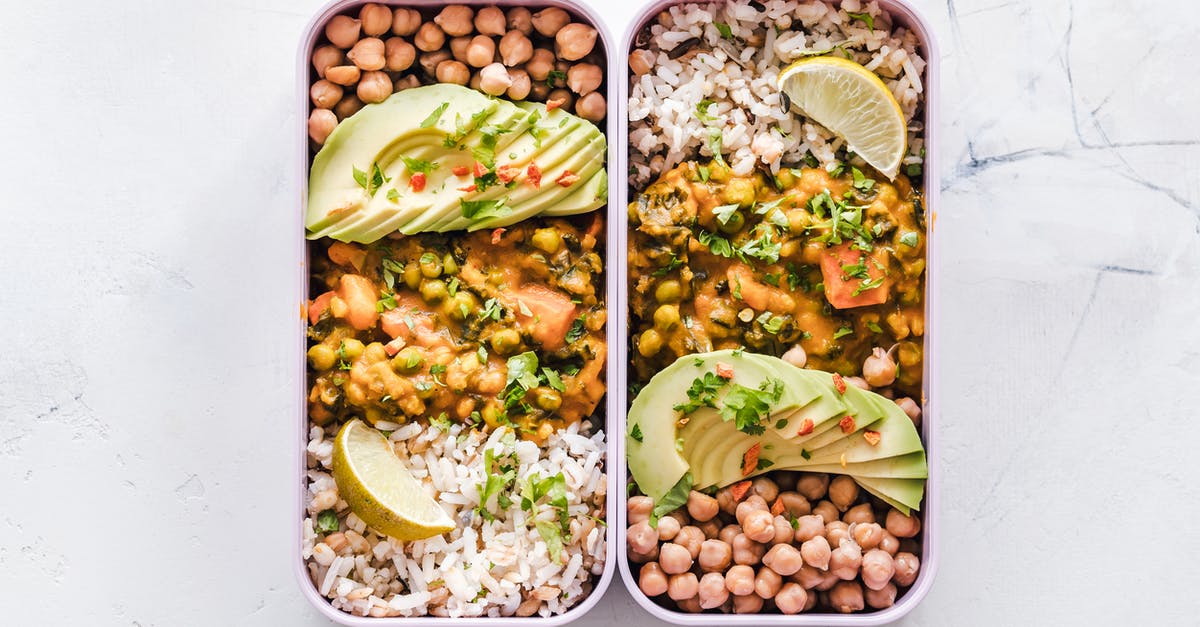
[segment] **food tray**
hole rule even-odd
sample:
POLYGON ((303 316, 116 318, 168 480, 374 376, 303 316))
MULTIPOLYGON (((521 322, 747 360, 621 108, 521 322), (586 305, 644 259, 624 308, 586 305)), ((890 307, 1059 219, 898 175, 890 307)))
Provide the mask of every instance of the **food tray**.
MULTIPOLYGON (((903 0, 878 0, 879 9, 891 13, 897 24, 906 26, 919 36, 927 64, 925 71, 924 135, 926 151, 922 185, 928 220, 924 354, 934 356, 924 362, 922 432, 929 469, 922 518, 922 544, 921 567, 916 581, 892 607, 882 610, 852 614, 819 613, 781 614, 755 614, 685 613, 662 607, 642 593, 635 573, 630 569, 626 536, 628 495, 624 489, 619 490, 615 517, 609 520, 619 531, 615 540, 618 546, 617 562, 624 582, 631 595, 642 608, 659 619, 682 625, 818 625, 863 626, 891 623, 909 613, 928 594, 937 570, 939 537, 938 513, 940 492, 939 469, 939 449, 936 431, 939 407, 937 348, 937 322, 940 258, 939 239, 934 228, 940 203, 937 164, 940 74, 938 49, 930 27, 920 14, 903 0)), ((669 7, 685 3, 708 4, 686 0, 659 0, 646 5, 632 20, 621 43, 622 73, 613 72, 610 78, 616 85, 617 114, 612 120, 627 120, 629 89, 627 57, 633 50, 635 37, 658 13, 669 7)), ((626 478, 625 440, 628 399, 627 385, 610 385, 610 407, 618 407, 610 421, 610 438, 616 442, 616 454, 610 453, 610 477, 626 478)), ((629 124, 624 124, 615 131, 620 148, 612 162, 612 172, 628 172, 629 124)), ((611 214, 616 250, 624 251, 627 246, 627 211, 611 214)), ((623 280, 617 287, 616 309, 628 311, 628 283, 623 280)), ((622 208, 630 202, 628 185, 616 185, 615 203, 622 208)), ((627 256, 620 254, 614 274, 625 276, 628 272, 627 256)), ((627 342, 623 342, 618 350, 627 351, 627 342)))
MULTIPOLYGON (((295 475, 293 511, 297 518, 288 520, 294 553, 293 568, 303 595, 321 615, 339 624, 357 626, 401 625, 412 626, 448 624, 471 626, 521 625, 562 625, 577 619, 596 605, 611 582, 617 555, 612 524, 606 528, 606 567, 594 584, 589 596, 563 614, 547 617, 466 617, 462 618, 420 617, 379 618, 355 616, 335 608, 317 591, 309 577, 301 553, 302 542, 300 522, 305 516, 306 475, 305 456, 308 427, 306 399, 306 316, 302 313, 295 321, 292 351, 294 399, 293 468, 295 475)), ((337 14, 357 11, 367 0, 334 0, 316 12, 301 34, 296 64, 295 121, 295 177, 298 182, 289 234, 293 245, 291 258, 295 264, 293 279, 297 307, 303 312, 309 297, 309 246, 305 238, 304 218, 307 200, 310 157, 307 120, 310 109, 309 88, 312 72, 311 53, 327 22, 337 14)), ((611 77, 624 75, 623 56, 619 67, 614 61, 614 39, 592 7, 570 0, 531 0, 396 2, 376 0, 375 4, 428 10, 452 4, 507 7, 522 6, 531 8, 561 7, 598 30, 598 42, 606 56, 607 87, 605 93, 608 111, 602 130, 607 129, 609 171, 624 148, 612 133, 608 121, 617 119, 615 82, 611 77)), ((618 367, 625 359, 624 329, 621 324, 610 322, 605 330, 610 351, 605 374, 611 390, 605 401, 606 417, 617 416, 624 399, 611 393, 613 381, 623 381, 624 374, 618 367)), ((615 512, 625 506, 613 498, 622 484, 623 472, 612 465, 621 453, 615 440, 608 433, 617 433, 606 420, 607 491, 606 520, 614 520, 615 512)), ((614 185, 610 186, 609 219, 606 232, 606 253, 624 259, 623 221, 613 219, 612 204, 614 185)), ((610 311, 621 311, 616 295, 625 278, 614 264, 606 268, 606 300, 610 311)))

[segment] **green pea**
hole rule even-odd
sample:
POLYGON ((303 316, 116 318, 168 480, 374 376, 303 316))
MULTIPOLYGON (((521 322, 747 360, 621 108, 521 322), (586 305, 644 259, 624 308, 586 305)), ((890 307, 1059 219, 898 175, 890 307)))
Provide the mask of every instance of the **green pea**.
POLYGON ((729 215, 727 220, 723 223, 718 222, 718 229, 723 233, 729 235, 735 234, 741 230, 745 223, 745 219, 742 213, 735 211, 729 215))
POLYGON ((535 404, 541 409, 548 411, 555 411, 561 406, 562 398, 558 392, 550 388, 544 387, 540 387, 535 390, 534 397, 535 404))
POLYGON ((495 428, 501 426, 501 412, 495 403, 490 403, 482 410, 481 415, 485 423, 490 427, 495 428))
POLYGON ((681 294, 681 284, 675 280, 664 280, 657 285, 655 292, 655 297, 658 302, 663 304, 680 302, 681 294))
POLYGON ((494 351, 502 355, 510 355, 515 353, 520 346, 521 340, 520 335, 515 329, 503 329, 495 333, 490 340, 491 345, 494 351))
POLYGON ((709 181, 719 183, 729 181, 733 171, 726 165, 719 164, 715 161, 709 164, 710 172, 709 181))
POLYGON ((332 368, 338 359, 335 350, 327 345, 323 344, 317 344, 308 349, 307 356, 313 368, 317 370, 328 370, 332 368))
POLYGON ((419 260, 419 266, 421 274, 426 278, 433 279, 439 277, 442 273, 443 268, 442 263, 434 253, 428 252, 422 255, 419 260))
POLYGON ((453 256, 448 252, 443 259, 443 270, 445 274, 450 275, 458 274, 459 267, 453 256))
POLYGON ((419 349, 410 346, 401 350, 390 362, 393 370, 399 373, 410 374, 419 370, 424 363, 424 359, 419 349))
POLYGON ((794 186, 796 182, 796 177, 789 168, 782 168, 775 177, 780 187, 786 189, 794 186))
POLYGON ((471 292, 459 291, 452 297, 445 301, 442 307, 443 313, 448 317, 457 321, 463 321, 478 307, 478 301, 471 292))
POLYGON ((754 181, 748 178, 733 178, 726 184, 721 193, 723 199, 726 204, 738 204, 744 208, 749 208, 754 204, 756 191, 754 181))
POLYGON ((655 328, 662 332, 666 332, 675 328, 680 322, 680 316, 678 306, 669 304, 659 306, 653 314, 654 324, 655 328))
POLYGON ((542 228, 535 230, 532 236, 531 242, 533 246, 547 253, 552 254, 558 251, 561 245, 562 238, 555 228, 542 228))
POLYGON ((420 292, 422 296, 427 302, 434 303, 438 303, 445 299, 448 295, 446 284, 440 280, 426 280, 420 284, 420 292))
POLYGON ((420 285, 422 277, 420 267, 416 264, 408 263, 404 266, 403 275, 404 283, 412 290, 417 290, 420 285))
POLYGON ((347 361, 351 361, 356 359, 363 354, 364 346, 362 342, 354 338, 349 338, 342 341, 340 348, 340 351, 347 361))
POLYGON ((638 351, 644 357, 651 357, 658 353, 662 348, 663 344, 663 338, 655 329, 649 329, 640 336, 638 342, 638 351))

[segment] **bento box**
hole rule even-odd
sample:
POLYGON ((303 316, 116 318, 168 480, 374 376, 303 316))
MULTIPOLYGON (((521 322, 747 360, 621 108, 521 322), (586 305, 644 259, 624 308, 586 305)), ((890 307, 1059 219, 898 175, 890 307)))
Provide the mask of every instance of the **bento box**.
POLYGON ((292 520, 296 576, 304 595, 323 616, 345 625, 565 624, 593 608, 611 582, 616 551, 609 525, 619 483, 611 468, 618 445, 603 435, 618 410, 616 394, 603 395, 603 382, 619 381, 623 355, 620 324, 605 324, 605 308, 615 305, 621 276, 606 265, 622 225, 605 217, 609 194, 604 165, 616 163, 617 141, 606 138, 616 111, 611 37, 592 8, 570 0, 476 2, 375 2, 336 0, 318 11, 301 36, 297 66, 296 176, 301 183, 292 231, 301 314, 296 330, 296 519, 292 520), (394 163, 355 163, 351 185, 364 189, 357 210, 377 212, 388 220, 313 219, 314 203, 325 202, 324 191, 310 189, 310 176, 348 178, 351 162, 333 167, 359 138, 394 163), (424 486, 424 500, 410 491, 384 505, 371 462, 394 472, 397 456, 378 457, 379 445, 407 460, 408 476, 424 486), (451 196, 448 212, 396 222, 400 210, 376 204, 426 197, 427 187, 451 196), (355 319, 355 288, 379 300, 355 319), (392 139, 381 111, 391 105, 389 117, 409 125, 392 139), (394 513, 419 500, 425 509, 394 513), (413 139, 438 131, 437 141, 413 139))
MULTIPOLYGON (((901 0, 831 2, 823 9, 810 2, 729 3, 749 16, 770 14, 766 31, 723 14, 694 12, 706 7, 724 7, 727 3, 660 1, 648 4, 632 21, 617 52, 629 58, 624 74, 616 74, 620 147, 616 153, 620 171, 629 173, 629 185, 617 185, 616 206, 628 208, 615 235, 616 247, 630 251, 617 264, 626 279, 618 287, 618 301, 628 314, 629 386, 615 385, 617 411, 613 433, 621 433, 612 473, 628 481, 615 508, 619 566, 624 583, 639 605, 657 618, 677 624, 802 625, 875 625, 893 622, 911 611, 930 590, 937 566, 939 525, 937 312, 939 249, 935 226, 940 188, 936 165, 939 73, 939 54, 930 27, 914 9, 901 0), (874 162, 860 171, 849 162, 834 165, 814 156, 827 139, 831 154, 838 140, 822 137, 806 126, 760 128, 763 138, 739 141, 740 149, 721 158, 722 146, 731 147, 731 131, 720 125, 753 97, 745 92, 720 99, 709 95, 715 86, 732 91, 727 70, 735 63, 748 73, 791 62, 768 58, 756 67, 763 53, 741 54, 747 41, 779 55, 777 43, 803 19, 808 36, 794 45, 805 49, 781 75, 815 57, 846 57, 826 63, 849 74, 875 73, 884 56, 897 66, 891 75, 873 80, 904 105, 907 151, 891 172, 905 174, 905 183, 883 178, 874 162), (826 432, 856 443, 840 447, 817 472, 802 470, 823 449, 801 449, 786 472, 771 471, 767 439, 740 450, 727 442, 742 437, 742 411, 771 391, 765 384, 740 388, 743 404, 717 416, 715 399, 747 370, 753 382, 805 364, 833 373, 787 378, 789 390, 774 389, 774 402, 785 403, 795 384, 802 389, 820 377, 847 399, 860 388, 886 403, 885 416, 899 416, 888 424, 910 430, 903 456, 887 458, 887 466, 847 458, 847 454, 877 446, 892 435, 881 420, 864 429, 850 410, 832 416, 842 420, 826 432), (797 331, 789 342, 811 349, 788 350, 779 337, 798 319, 816 324, 830 315, 829 303, 808 318, 782 318, 760 307, 743 309, 730 324, 751 329, 771 357, 750 364, 742 352, 752 332, 736 336, 742 344, 715 341, 694 331, 699 309, 680 311, 689 293, 751 301, 751 287, 780 299, 784 277, 791 292, 822 292, 830 300, 850 301, 834 305, 833 315, 856 306, 884 281, 866 260, 872 247, 890 249, 895 241, 901 260, 891 259, 889 269, 912 273, 887 280, 897 298, 906 298, 896 285, 915 275, 908 294, 912 329, 905 320, 864 315, 833 331, 833 339, 875 334, 860 347, 851 370, 833 354, 812 350, 813 334, 797 331), (845 178, 845 199, 824 189, 829 211, 836 207, 866 226, 867 207, 887 193, 892 206, 922 215, 919 222, 893 211, 901 228, 887 225, 845 244, 853 256, 833 267, 834 280, 825 265, 818 271, 773 270, 744 285, 727 265, 750 257, 773 269, 782 265, 779 253, 734 236, 754 219, 767 223, 790 185, 798 189, 811 180, 826 185, 839 177, 845 178), (756 184, 741 191, 758 196, 742 199, 713 192, 719 166, 727 180, 758 176, 756 184), (802 166, 780 181, 779 154, 798 144, 811 145, 802 166), (911 479, 850 479, 850 469, 912 469, 911 479), (891 362, 897 348, 885 349, 892 339, 920 357, 918 368, 891 362), (697 76, 694 47, 719 57, 710 76, 697 76), (709 137, 690 135, 684 123, 715 126, 709 137), (771 524, 774 515, 774 540, 768 527, 758 541, 748 540, 751 527, 771 524), (679 403, 645 400, 651 387, 654 395, 677 392, 679 403), (850 51, 823 42, 840 37, 863 45, 850 51), (819 283, 823 277, 855 287, 842 292, 819 283), (681 230, 693 230, 690 244, 673 248, 681 230), (886 488, 903 484, 908 498, 897 499, 886 488), (660 425, 662 414, 679 418, 671 428, 660 425), (675 444, 649 446, 652 437, 671 440, 675 444), (744 475, 744 481, 716 480, 731 473, 744 475), (683 258, 706 251, 708 262, 683 258), (737 173, 739 159, 756 163, 737 173), (813 531, 807 531, 819 509, 823 512, 813 531), (765 163, 774 158, 774 181, 765 163), (904 99, 917 89, 916 105, 904 99), (918 268, 916 248, 925 250, 918 268), (673 499, 668 507, 658 510, 659 503, 673 499), (713 466, 709 457, 729 463, 713 466), (739 346, 733 350, 713 350, 722 346, 739 346), (745 504, 760 494, 756 505, 745 504), (640 495, 657 491, 657 498, 640 495)), ((810 420, 797 427, 795 417, 819 403, 820 397, 803 410, 746 421, 769 436, 773 429, 814 442, 819 438, 810 420)), ((779 239, 797 231, 795 219, 779 217, 779 239)), ((739 118, 750 127, 771 117, 764 109, 739 118)), ((773 75, 768 88, 747 80, 749 90, 775 90, 773 75)), ((782 110, 797 108, 785 98, 782 110)))

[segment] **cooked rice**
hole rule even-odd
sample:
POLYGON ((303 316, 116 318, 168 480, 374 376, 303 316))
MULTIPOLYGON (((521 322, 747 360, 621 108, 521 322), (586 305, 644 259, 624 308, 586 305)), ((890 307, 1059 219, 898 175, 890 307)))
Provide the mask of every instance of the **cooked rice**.
POLYGON ((377 424, 383 430, 396 429, 389 436, 399 456, 452 518, 459 523, 454 532, 420 541, 404 542, 378 535, 355 516, 336 494, 337 487, 330 473, 334 434, 313 426, 308 447, 308 515, 303 522, 303 554, 314 585, 335 607, 359 616, 476 616, 549 615, 562 613, 587 596, 591 589, 590 577, 603 572, 606 547, 603 519, 607 485, 603 464, 605 445, 603 431, 586 437, 587 423, 570 425, 551 436, 543 446, 516 439, 511 429, 503 427, 487 434, 455 423, 448 431, 412 423, 405 425, 377 424), (495 517, 489 522, 477 512, 480 485, 485 483, 484 454, 489 448, 496 457, 512 454, 517 463, 517 487, 527 478, 564 474, 570 521, 559 563, 552 560, 545 541, 534 527, 535 520, 556 520, 556 511, 548 506, 523 511, 519 494, 507 489, 513 505, 502 510, 493 496, 485 508, 495 517), (346 545, 335 552, 314 529, 319 509, 334 499, 346 545))
POLYGON ((925 61, 917 52, 918 38, 904 27, 893 27, 891 17, 873 1, 843 0, 839 9, 824 1, 769 0, 752 3, 748 0, 671 6, 650 26, 649 35, 639 34, 637 44, 654 55, 651 72, 632 78, 629 102, 631 185, 640 190, 656 175, 695 155, 711 156, 710 134, 720 133, 723 155, 737 175, 749 174, 760 162, 776 173, 780 167, 800 164, 810 152, 823 167, 846 158, 845 142, 821 126, 784 109, 775 83, 780 70, 794 60, 817 53, 846 51, 854 60, 881 77, 898 101, 908 124, 908 153, 903 164, 921 164, 923 155, 922 122, 915 119, 921 101, 925 61), (670 52, 694 38, 699 41, 693 49, 671 60, 670 52), (846 12, 867 12, 874 20, 874 31, 846 12), (704 100, 714 101, 705 113, 714 119, 705 123, 696 108, 704 100), (734 41, 723 39, 714 21, 728 25, 734 41))

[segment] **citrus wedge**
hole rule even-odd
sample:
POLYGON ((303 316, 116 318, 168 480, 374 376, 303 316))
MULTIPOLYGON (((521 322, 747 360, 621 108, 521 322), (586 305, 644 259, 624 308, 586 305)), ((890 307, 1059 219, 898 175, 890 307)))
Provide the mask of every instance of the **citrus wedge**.
POLYGON ((456 524, 410 473, 404 464, 395 454, 390 443, 380 432, 357 419, 346 423, 335 438, 332 465, 332 474, 341 496, 357 516, 377 531, 401 540, 418 540, 449 532, 456 524))
POLYGON ((904 115, 894 96, 879 77, 859 64, 845 59, 825 56, 799 60, 783 69, 778 78, 778 87, 787 98, 793 110, 810 118, 844 139, 851 150, 891 180, 896 176, 906 151, 906 125, 904 115))

